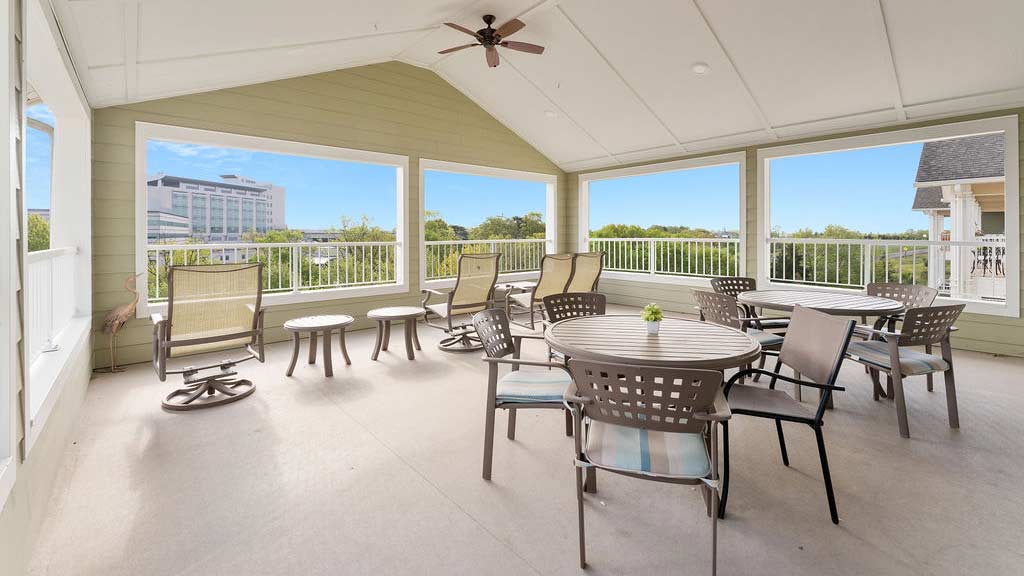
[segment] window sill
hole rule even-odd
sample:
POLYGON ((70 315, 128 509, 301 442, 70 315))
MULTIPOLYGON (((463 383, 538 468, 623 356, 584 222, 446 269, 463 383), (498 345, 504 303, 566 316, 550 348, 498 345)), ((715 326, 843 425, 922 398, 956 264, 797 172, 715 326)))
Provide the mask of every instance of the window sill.
MULTIPOLYGON (((262 300, 262 307, 269 307, 301 303, 317 302, 383 295, 401 294, 408 292, 408 285, 404 283, 382 285, 350 287, 304 292, 293 292, 264 294, 262 300)), ((166 301, 152 304, 140 302, 137 308, 136 318, 148 319, 151 313, 166 313, 167 307, 166 301)))
POLYGON ((13 457, 8 457, 0 460, 0 510, 4 509, 8 497, 13 487, 15 479, 15 469, 13 457))
POLYGON ((652 274, 640 272, 603 271, 601 275, 601 280, 612 280, 647 283, 667 284, 705 288, 710 288, 710 278, 705 277, 685 276, 675 276, 652 274))
POLYGON ((26 454, 30 451, 32 446, 42 431, 54 406, 62 393, 70 361, 80 353, 89 340, 91 321, 87 316, 75 316, 53 341, 61 348, 55 351, 41 354, 30 366, 28 382, 30 404, 29 409, 31 414, 26 431, 26 454))
MULTIPOLYGON (((530 280, 536 280, 539 276, 539 271, 534 271, 500 274, 497 279, 497 284, 530 280)), ((454 287, 457 278, 445 278, 447 279, 428 280, 421 283, 421 289, 431 288, 432 289, 445 289, 454 287)))

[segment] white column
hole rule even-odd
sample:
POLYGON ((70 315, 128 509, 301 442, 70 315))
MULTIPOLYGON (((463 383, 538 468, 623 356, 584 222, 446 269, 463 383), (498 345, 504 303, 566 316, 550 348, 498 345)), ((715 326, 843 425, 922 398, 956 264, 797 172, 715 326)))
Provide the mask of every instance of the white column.
MULTIPOLYGON (((970 185, 957 184, 950 186, 943 186, 943 196, 949 198, 951 211, 950 240, 956 242, 964 242, 976 240, 978 205, 975 199, 970 185)), ((969 295, 971 288, 971 278, 970 269, 973 259, 971 252, 972 248, 968 246, 959 246, 951 250, 952 257, 950 277, 950 286, 951 296, 955 298, 969 295)))
MULTIPOLYGON (((941 287, 945 280, 945 270, 946 252, 941 245, 931 245, 929 249, 928 282, 929 286, 937 289, 941 287)), ((944 217, 941 211, 937 210, 932 210, 929 214, 928 240, 935 242, 941 241, 944 228, 944 217)))

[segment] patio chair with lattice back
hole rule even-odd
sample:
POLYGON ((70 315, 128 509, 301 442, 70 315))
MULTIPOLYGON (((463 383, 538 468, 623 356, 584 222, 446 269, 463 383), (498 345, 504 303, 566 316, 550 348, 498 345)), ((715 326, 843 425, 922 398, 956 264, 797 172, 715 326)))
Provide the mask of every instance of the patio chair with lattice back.
POLYGON ((566 400, 573 409, 575 435, 576 465, 575 476, 578 505, 580 567, 586 567, 583 470, 599 469, 639 479, 699 486, 711 524, 712 538, 712 575, 717 570, 717 513, 719 494, 717 423, 724 423, 731 415, 721 389, 722 373, 715 371, 601 363, 570 358, 568 365, 574 381, 566 400))
MULTIPOLYGON (((559 294, 555 294, 544 297, 543 304, 545 311, 545 326, 565 319, 606 314, 607 303, 606 296, 597 292, 567 292, 559 294)), ((548 358, 560 358, 564 360, 564 354, 554 351, 548 346, 548 358)))
POLYGON ((783 344, 784 336, 751 327, 761 319, 741 316, 740 312, 745 313, 746 309, 740 306, 735 297, 727 294, 711 292, 700 290, 693 290, 694 297, 697 302, 701 319, 708 322, 744 331, 751 337, 758 341, 762 350, 758 368, 764 368, 766 356, 776 354, 783 344))
POLYGON ((943 372, 945 381, 947 409, 950 428, 959 428, 958 410, 950 338, 954 323, 964 309, 964 304, 909 309, 905 314, 899 331, 881 330, 862 325, 858 330, 882 338, 855 342, 850 345, 848 355, 851 359, 869 367, 876 391, 879 387, 878 372, 885 372, 892 379, 900 436, 909 437, 909 427, 903 382, 905 377, 931 374, 943 372), (941 349, 941 356, 909 349, 909 347, 925 346, 929 348, 937 344, 941 349))
MULTIPOLYGON (((924 285, 892 283, 868 283, 865 291, 867 295, 891 299, 902 303, 906 309, 931 306, 939 294, 937 289, 924 285)), ((896 331, 898 323, 903 320, 903 313, 880 316, 875 322, 873 327, 877 330, 886 329, 891 332, 896 331)), ((879 387, 875 389, 874 394, 876 401, 880 395, 892 398, 893 392, 892 380, 890 375, 887 379, 887 390, 883 393, 879 387)), ((933 391, 933 375, 929 373, 926 377, 928 392, 933 391)), ((930 355, 933 351, 931 345, 925 345, 925 352, 930 355)), ((867 317, 861 317, 861 324, 867 324, 867 317)), ((866 335, 870 338, 877 338, 877 336, 866 335)))
POLYGON ((603 252, 586 252, 584 253, 575 253, 573 259, 573 269, 572 276, 564 291, 567 292, 589 292, 596 291, 603 268, 603 252))
MULTIPOLYGON (((473 323, 485 353, 483 360, 489 364, 486 409, 483 465, 482 478, 490 481, 493 456, 494 418, 496 410, 503 409, 508 413, 507 436, 509 440, 515 440, 516 414, 519 409, 566 409, 564 395, 572 380, 564 365, 547 362, 524 360, 520 359, 523 339, 544 339, 540 334, 512 334, 507 314, 502 309, 488 309, 474 315, 473 323), (508 364, 512 370, 499 377, 500 364, 508 364), (544 367, 549 370, 519 370, 520 366, 544 367)), ((572 415, 566 410, 566 436, 572 436, 572 415)))
POLYGON ((546 296, 565 292, 573 273, 574 254, 547 254, 541 259, 540 272, 536 285, 525 292, 515 293, 510 290, 506 297, 506 311, 509 317, 510 321, 533 330, 535 326, 536 315, 539 311, 543 315, 542 300, 546 296), (529 314, 529 323, 515 322, 516 313, 529 314))
MULTIPOLYGON (((835 384, 856 323, 797 305, 793 310, 789 327, 773 371, 748 369, 737 372, 726 384, 725 393, 733 414, 769 419, 775 421, 783 464, 789 467, 789 462, 782 422, 790 422, 808 425, 814 430, 832 523, 838 524, 839 520, 822 430, 824 414, 832 392, 845 390, 835 384), (820 394, 818 406, 813 413, 787 393, 774 387, 778 380, 819 389, 820 394), (741 383, 745 376, 759 374, 771 377, 767 387, 741 383), (785 376, 780 373, 784 365, 801 375, 801 379, 785 376)), ((724 517, 730 481, 729 438, 728 424, 723 429, 724 486, 719 514, 724 517)))
POLYGON ((448 336, 442 339, 438 345, 441 350, 461 352, 479 350, 483 347, 475 335, 471 318, 473 314, 492 307, 495 285, 499 271, 501 253, 463 253, 458 257, 457 274, 454 287, 448 292, 432 289, 422 289, 423 297, 422 303, 426 325, 443 330, 448 336), (432 294, 446 299, 444 303, 428 304, 432 294), (437 317, 444 320, 446 324, 433 324, 430 319, 437 317), (458 323, 452 320, 461 316, 467 317, 467 321, 458 323))
MULTIPOLYGON (((757 290, 756 279, 748 277, 727 277, 712 277, 710 281, 712 289, 715 293, 728 295, 737 298, 741 293, 757 290)), ((757 321, 752 322, 752 326, 760 330, 784 330, 788 324, 788 318, 768 317, 761 317, 755 308, 743 305, 746 316, 757 321)))
POLYGON ((263 285, 263 265, 258 263, 170 266, 168 272, 167 315, 153 314, 153 364, 160 381, 165 381, 167 374, 183 374, 185 386, 167 395, 162 406, 169 410, 180 411, 204 408, 236 401, 251 394, 255 389, 252 381, 236 378, 234 367, 239 363, 254 359, 264 362, 262 291, 263 285), (244 356, 222 360, 205 365, 168 369, 168 359, 190 355, 232 349, 244 349, 244 356), (203 373, 216 368, 216 373, 203 373))

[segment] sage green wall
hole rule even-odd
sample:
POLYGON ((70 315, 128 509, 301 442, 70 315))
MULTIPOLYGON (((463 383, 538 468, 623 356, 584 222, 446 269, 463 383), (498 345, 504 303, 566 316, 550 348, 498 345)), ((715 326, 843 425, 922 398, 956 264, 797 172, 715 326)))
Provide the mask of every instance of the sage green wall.
MULTIPOLYGON (((268 308, 266 316, 267 337, 270 342, 286 338, 280 326, 289 318, 304 314, 342 312, 358 317, 374 306, 418 303, 419 291, 419 158, 433 159, 558 175, 559 221, 565 221, 564 175, 554 164, 433 72, 398 62, 391 62, 236 88, 95 110, 93 116, 93 181, 94 325, 99 326, 107 311, 128 299, 121 285, 127 275, 134 273, 135 228, 134 123, 140 121, 405 155, 410 158, 407 245, 410 256, 409 293, 379 297, 367 297, 268 308)), ((120 362, 146 362, 150 357, 151 323, 147 320, 132 320, 122 332, 117 343, 120 362)), ((105 338, 96 338, 94 361, 97 367, 109 364, 105 338)), ((364 319, 356 327, 368 327, 364 319)))
MULTIPOLYGON (((890 128, 835 134, 821 137, 793 140, 754 147, 716 151, 706 155, 714 155, 730 152, 743 151, 746 155, 746 274, 756 277, 757 267, 757 149, 803 142, 810 142, 842 137, 1016 114, 1019 121, 1024 115, 1023 108, 902 125, 890 128)), ((1022 319, 973 314, 965 314, 957 324, 961 329, 954 337, 954 345, 959 348, 1024 357, 1024 323, 1022 319)), ((603 279, 599 289, 608 295, 611 302, 634 305, 658 302, 665 310, 693 314, 692 288, 669 284, 603 279)), ((567 204, 564 212, 571 215, 571 221, 563 227, 568 249, 576 249, 577 241, 579 175, 590 171, 567 174, 567 204)), ((684 158, 695 158, 705 154, 634 164, 630 166, 651 164, 684 158)), ((1024 122, 1020 122, 1021 149, 1024 149, 1024 122)), ((1020 191, 1024 191, 1024 161, 1020 173, 1022 177, 1020 191)))

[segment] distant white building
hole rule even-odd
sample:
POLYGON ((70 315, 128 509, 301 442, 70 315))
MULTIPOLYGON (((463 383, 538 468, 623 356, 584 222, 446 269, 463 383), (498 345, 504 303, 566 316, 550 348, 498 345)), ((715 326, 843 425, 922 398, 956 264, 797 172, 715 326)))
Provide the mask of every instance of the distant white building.
POLYGON ((224 242, 239 241, 246 232, 264 233, 270 230, 285 229, 285 189, 270 182, 259 182, 241 175, 229 174, 221 175, 219 182, 162 174, 157 174, 147 179, 148 195, 148 238, 150 242, 180 241, 191 238, 206 242, 224 242))

